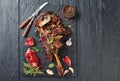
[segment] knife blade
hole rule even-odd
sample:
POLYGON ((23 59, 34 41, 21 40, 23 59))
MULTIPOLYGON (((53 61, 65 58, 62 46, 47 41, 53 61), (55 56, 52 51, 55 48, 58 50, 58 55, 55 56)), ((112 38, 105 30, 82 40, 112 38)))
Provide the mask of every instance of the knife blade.
POLYGON ((48 3, 49 2, 46 2, 44 3, 40 6, 38 6, 40 7, 36 9, 34 13, 23 22, 23 23, 18 27, 22 29, 23 28, 30 22, 33 17, 33 21, 34 19, 42 8, 46 6, 48 3))
POLYGON ((43 3, 40 7, 39 5, 39 8, 35 10, 35 12, 31 15, 30 19, 31 18, 37 15, 41 9, 47 5, 49 3, 47 2, 43 3))

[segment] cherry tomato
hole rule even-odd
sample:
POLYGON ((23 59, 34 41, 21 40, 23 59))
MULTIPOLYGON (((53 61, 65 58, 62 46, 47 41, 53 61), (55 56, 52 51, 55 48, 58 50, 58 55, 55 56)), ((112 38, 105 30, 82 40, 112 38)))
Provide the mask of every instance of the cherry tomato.
POLYGON ((27 46, 33 46, 35 44, 34 39, 33 37, 30 37, 26 39, 25 44, 27 46))
POLYGON ((66 56, 62 58, 63 63, 64 62, 69 66, 71 66, 71 61, 70 57, 66 56))

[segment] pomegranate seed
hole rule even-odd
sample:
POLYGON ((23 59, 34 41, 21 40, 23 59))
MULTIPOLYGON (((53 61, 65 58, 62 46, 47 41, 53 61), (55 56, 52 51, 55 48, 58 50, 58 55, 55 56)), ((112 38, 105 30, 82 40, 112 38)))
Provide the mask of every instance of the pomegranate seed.
POLYGON ((42 52, 45 54, 46 54, 46 52, 42 52))
POLYGON ((43 70, 44 70, 44 68, 41 64, 40 68, 43 70))
POLYGON ((46 55, 44 55, 44 58, 46 58, 46 55))
POLYGON ((41 42, 41 39, 39 39, 39 42, 41 42))
POLYGON ((44 64, 46 61, 43 61, 44 64))
POLYGON ((44 52, 45 56, 47 53, 48 52, 44 52))

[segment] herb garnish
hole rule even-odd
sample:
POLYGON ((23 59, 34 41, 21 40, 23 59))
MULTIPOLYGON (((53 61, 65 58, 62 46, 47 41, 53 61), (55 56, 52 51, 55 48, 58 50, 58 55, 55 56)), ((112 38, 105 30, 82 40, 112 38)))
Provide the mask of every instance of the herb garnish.
POLYGON ((33 45, 32 49, 37 52, 40 52, 38 48, 34 46, 33 45))
POLYGON ((23 72, 27 75, 35 76, 40 74, 44 74, 42 70, 40 69, 38 69, 34 68, 27 63, 23 62, 23 72))

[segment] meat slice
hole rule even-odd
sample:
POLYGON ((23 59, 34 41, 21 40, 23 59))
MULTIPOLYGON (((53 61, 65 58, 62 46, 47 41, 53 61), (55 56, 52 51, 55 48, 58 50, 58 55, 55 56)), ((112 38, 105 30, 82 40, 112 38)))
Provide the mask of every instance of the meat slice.
POLYGON ((34 50, 31 50, 29 47, 25 54, 25 55, 27 61, 32 67, 37 68, 39 67, 40 63, 39 64, 39 59, 34 50))

